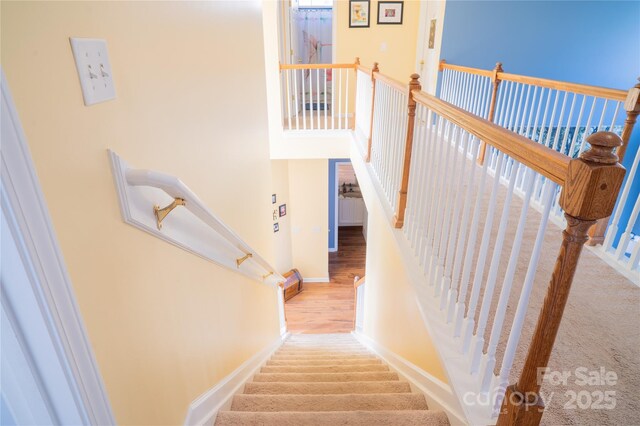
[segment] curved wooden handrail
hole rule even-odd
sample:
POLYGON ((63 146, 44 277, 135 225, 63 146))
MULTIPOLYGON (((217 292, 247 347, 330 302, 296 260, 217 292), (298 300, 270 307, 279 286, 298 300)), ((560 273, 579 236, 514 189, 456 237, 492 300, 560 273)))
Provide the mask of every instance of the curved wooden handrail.
MULTIPOLYGON (((498 72, 496 76, 497 80, 508 81, 536 86, 551 89, 570 92, 578 94, 597 97, 605 99, 624 102, 627 97, 627 90, 622 90, 561 81, 502 72, 498 72)), ((438 67, 440 71, 448 69, 492 78, 494 71, 475 68, 458 65, 450 64, 443 60, 438 67)))
POLYGON ((479 117, 422 91, 412 91, 412 95, 417 102, 423 105, 449 121, 516 160, 564 187, 568 171, 570 158, 567 156, 479 117))
POLYGON ((360 286, 364 284, 365 284, 366 279, 365 279, 366 277, 364 276, 360 278, 357 275, 354 279, 354 288, 356 289, 360 286))
POLYGON ((394 79, 377 72, 373 74, 373 78, 378 81, 381 81, 392 87, 396 90, 408 95, 409 91, 407 84, 404 84, 394 79))
POLYGON ((280 70, 289 69, 354 69, 358 66, 353 63, 349 64, 280 64, 279 67, 280 70))

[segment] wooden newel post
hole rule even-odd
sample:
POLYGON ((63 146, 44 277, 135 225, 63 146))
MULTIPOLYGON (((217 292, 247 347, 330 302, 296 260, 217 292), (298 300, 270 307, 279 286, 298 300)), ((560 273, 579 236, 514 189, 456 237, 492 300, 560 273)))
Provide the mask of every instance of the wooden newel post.
MULTIPOLYGON (((498 62, 493 70, 491 78, 492 82, 492 92, 490 102, 489 110, 487 120, 492 122, 494 121, 497 98, 497 94, 499 86, 501 82, 497 74, 503 72, 502 63, 498 62)), ((477 161, 478 165, 483 165, 485 157, 486 151, 486 143, 483 141, 481 141, 477 161)))
POLYGON ((416 104, 412 91, 421 91, 421 85, 419 81, 420 76, 415 73, 411 75, 411 80, 409 84, 408 105, 408 119, 403 166, 401 185, 399 192, 398 206, 397 211, 394 217, 394 228, 402 228, 404 221, 404 217, 407 201, 407 195, 409 180, 409 175, 411 159, 414 131, 416 104))
MULTIPOLYGON (((622 146, 616 151, 619 158, 619 162, 622 162, 633 130, 640 112, 640 82, 629 90, 624 106, 625 110, 627 111, 627 115, 621 136, 622 146)), ((589 231, 590 240, 586 243, 591 246, 595 246, 604 242, 605 235, 609 220, 609 216, 599 220, 589 231)))
POLYGON ((564 209, 567 225, 563 233, 563 239, 552 276, 520 378, 517 383, 507 389, 497 425, 539 425, 544 408, 539 396, 541 371, 547 366, 563 314, 581 251, 588 238, 587 231, 595 221, 611 214, 626 171, 618 162, 618 156, 612 151, 623 143, 616 134, 609 132, 598 132, 586 138, 592 148, 569 163, 568 175, 559 200, 560 206, 564 209))
POLYGON ((372 86, 371 107, 370 124, 369 135, 367 143, 367 150, 365 158, 365 162, 369 162, 371 157, 372 142, 374 119, 375 100, 376 88, 376 82, 375 73, 379 73, 378 62, 374 62, 371 74, 372 86))

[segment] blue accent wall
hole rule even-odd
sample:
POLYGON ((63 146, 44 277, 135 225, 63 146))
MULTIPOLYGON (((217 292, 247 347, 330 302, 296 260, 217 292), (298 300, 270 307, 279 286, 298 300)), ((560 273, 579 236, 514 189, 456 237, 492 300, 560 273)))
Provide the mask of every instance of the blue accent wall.
POLYGON ((336 233, 338 220, 335 213, 336 193, 336 163, 350 163, 350 159, 329 159, 328 163, 329 171, 328 169, 329 183, 328 181, 329 189, 328 211, 329 221, 329 235, 328 248, 332 250, 336 249, 334 242, 334 240, 336 233))
MULTIPOLYGON (((456 64, 492 70, 497 62, 502 62, 506 72, 627 90, 636 84, 640 73, 640 1, 469 1, 449 0, 446 5, 441 53, 441 58, 456 64)), ((623 164, 629 170, 640 145, 640 122, 634 129, 623 164)), ((640 172, 634 181, 630 195, 633 201, 640 193, 640 172)), ((632 204, 623 213, 621 225, 626 225, 632 209, 632 204)), ((640 233, 640 219, 634 226, 634 233, 640 233)), ((621 113, 618 125, 625 121, 621 113)))

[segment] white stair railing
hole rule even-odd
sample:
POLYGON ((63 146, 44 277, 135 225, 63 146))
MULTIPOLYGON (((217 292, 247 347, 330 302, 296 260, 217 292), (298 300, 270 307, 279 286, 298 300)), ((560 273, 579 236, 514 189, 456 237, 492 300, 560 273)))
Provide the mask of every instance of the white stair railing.
POLYGON ((295 65, 281 64, 280 68, 282 93, 284 97, 283 102, 284 130, 290 131, 295 130, 348 130, 353 128, 352 92, 356 85, 354 72, 358 64, 299 64, 295 65))
MULTIPOLYGON (((443 61, 440 66, 441 76, 440 98, 454 105, 564 154, 575 159, 588 148, 587 137, 595 132, 609 131, 621 136, 624 145, 617 151, 621 161, 625 155, 635 156, 627 173, 626 183, 611 219, 603 219, 592 229, 590 245, 596 246, 595 252, 635 283, 640 286, 640 236, 633 232, 640 213, 636 207, 638 196, 629 192, 638 178, 638 151, 632 152, 626 150, 640 107, 640 83, 628 91, 561 82, 505 73, 499 63, 494 70, 485 70, 449 64, 443 61), (622 212, 627 212, 628 216, 623 219, 622 212)), ((543 178, 536 175, 533 192, 532 205, 540 212, 543 208, 543 178)), ((558 201, 560 193, 556 191, 550 217, 562 227, 565 223, 563 213, 558 201)), ((524 175, 521 171, 516 174, 516 192, 521 198, 524 194, 524 175)), ((496 156, 489 167, 495 171, 496 156)))

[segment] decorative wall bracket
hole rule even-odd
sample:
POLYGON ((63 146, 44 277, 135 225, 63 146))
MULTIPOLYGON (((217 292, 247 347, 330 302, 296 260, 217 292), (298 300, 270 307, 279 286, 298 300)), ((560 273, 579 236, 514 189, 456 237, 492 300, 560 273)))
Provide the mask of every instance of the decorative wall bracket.
POLYGON ((272 272, 267 273, 269 274, 263 275, 262 274, 262 279, 264 280, 274 274, 274 272, 270 271, 272 272))
POLYGON ((172 203, 161 209, 158 205, 154 205, 153 210, 156 218, 158 231, 162 229, 162 222, 171 211, 178 206, 186 206, 186 201, 182 198, 176 197, 172 203))
POLYGON ((246 255, 240 258, 236 259, 236 264, 238 268, 239 268, 242 263, 248 259, 252 257, 252 253, 247 253, 246 255))

